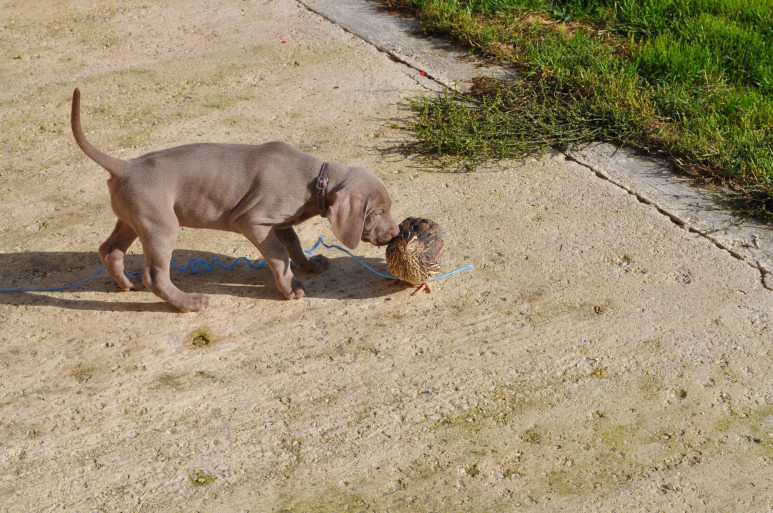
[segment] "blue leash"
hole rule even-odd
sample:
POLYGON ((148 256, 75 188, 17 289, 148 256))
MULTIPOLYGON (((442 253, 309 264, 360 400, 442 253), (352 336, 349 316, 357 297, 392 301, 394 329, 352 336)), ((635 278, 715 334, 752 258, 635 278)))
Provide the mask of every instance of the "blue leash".
MULTIPOLYGON (((178 271, 184 272, 190 269, 192 274, 197 274, 202 270, 207 272, 211 272, 215 270, 215 263, 225 270, 231 270, 241 261, 246 262, 251 268, 256 269, 262 268, 266 265, 266 261, 262 260, 256 264, 245 257, 239 257, 231 263, 227 265, 222 262, 219 258, 215 258, 209 262, 194 257, 190 259, 186 265, 182 268, 176 265, 173 259, 171 261, 171 266, 178 271)), ((89 281, 105 271, 105 267, 102 267, 94 274, 82 280, 71 284, 58 287, 48 288, 30 288, 4 289, 0 288, 0 292, 50 292, 63 290, 75 287, 89 281)), ((320 236, 312 248, 304 252, 309 253, 314 251, 321 245, 329 249, 336 249, 345 253, 353 258, 359 263, 374 273, 382 277, 392 279, 397 279, 396 277, 377 271, 346 249, 334 244, 328 244, 324 242, 322 237, 320 236)), ((467 270, 473 269, 473 265, 468 265, 454 271, 433 278, 429 281, 434 281, 467 270)))
MULTIPOLYGON (((349 255, 359 263, 374 273, 382 277, 397 280, 397 278, 388 274, 381 273, 373 268, 346 249, 334 244, 326 244, 320 235, 315 246, 308 252, 312 252, 320 244, 329 249, 334 248, 339 250, 349 255)), ((433 278, 428 281, 433 281, 450 276, 463 271, 472 269, 475 267, 471 264, 456 270, 433 278)))

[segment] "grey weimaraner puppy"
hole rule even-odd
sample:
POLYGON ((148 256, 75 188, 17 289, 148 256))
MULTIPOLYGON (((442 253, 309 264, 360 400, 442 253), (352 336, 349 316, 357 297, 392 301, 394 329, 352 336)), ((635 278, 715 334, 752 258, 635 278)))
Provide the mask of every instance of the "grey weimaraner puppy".
POLYGON ((181 292, 170 280, 170 261, 180 226, 226 230, 243 234, 259 249, 272 271, 278 288, 286 298, 296 299, 304 297, 303 284, 291 273, 290 258, 302 272, 321 272, 329 267, 328 259, 320 255, 307 257, 292 226, 319 214, 329 218, 334 235, 349 248, 355 248, 361 240, 377 245, 387 244, 400 231, 390 213, 391 199, 382 181, 368 170, 333 162, 325 163, 284 143, 274 142, 257 145, 200 143, 181 146, 150 153, 131 160, 121 160, 103 153, 86 140, 80 124, 80 92, 75 88, 72 105, 71 126, 76 141, 85 154, 109 172, 108 186, 113 210, 118 218, 114 231, 98 250, 103 264, 122 290, 140 289, 143 283, 155 294, 184 312, 204 310, 211 302, 205 294, 181 292), (145 255, 142 280, 125 274, 123 261, 126 250, 138 236, 145 255))

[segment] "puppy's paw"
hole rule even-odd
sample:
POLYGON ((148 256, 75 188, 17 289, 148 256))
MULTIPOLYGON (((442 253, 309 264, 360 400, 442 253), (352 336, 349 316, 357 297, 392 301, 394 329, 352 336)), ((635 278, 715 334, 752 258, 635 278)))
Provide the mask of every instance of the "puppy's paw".
POLYGON ((113 275, 117 285, 121 291, 135 290, 139 290, 143 288, 142 275, 126 274, 120 271, 120 273, 113 275))
POLYGON ((198 293, 193 293, 189 294, 186 294, 184 298, 177 307, 182 312, 190 312, 201 311, 207 308, 211 303, 210 297, 204 294, 198 293))
POLYGON ((144 286, 142 279, 142 274, 131 274, 127 276, 128 280, 127 279, 128 288, 122 290, 141 290, 144 286))
POLYGON ((299 265, 299 270, 310 273, 317 273, 322 272, 328 269, 330 265, 329 259, 322 255, 315 255, 308 259, 308 261, 302 265, 299 265))
POLYGON ((293 276, 292 285, 290 290, 286 292, 283 291, 284 296, 288 299, 302 299, 305 295, 305 290, 302 282, 293 276))

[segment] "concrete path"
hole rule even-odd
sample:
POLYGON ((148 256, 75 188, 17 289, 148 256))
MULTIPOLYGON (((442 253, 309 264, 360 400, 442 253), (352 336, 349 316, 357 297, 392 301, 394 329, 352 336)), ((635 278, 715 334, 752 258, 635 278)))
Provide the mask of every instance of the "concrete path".
MULTIPOLYGON (((201 314, 178 314, 148 291, 121 293, 106 275, 67 291, 0 294, 0 511, 274 512, 771 511, 773 492, 773 355, 770 229, 740 222, 712 205, 710 196, 666 172, 661 164, 603 145, 463 174, 426 167, 418 157, 393 151, 409 134, 395 127, 412 116, 405 99, 486 72, 457 49, 412 35, 412 23, 364 1, 285 0, 122 2, 87 0, 63 7, 57 0, 0 4, 0 113, 4 122, 0 139, 0 288, 51 287, 85 278, 100 267, 96 250, 114 226, 103 172, 78 150, 69 132, 69 103, 74 86, 82 91, 83 125, 92 143, 123 159, 174 145, 207 140, 252 143, 281 139, 322 158, 366 166, 385 179, 397 219, 416 214, 437 220, 445 229, 445 271, 471 264, 476 268, 437 282, 432 293, 413 297, 336 250, 321 250, 333 264, 324 274, 302 276, 309 296, 301 301, 282 301, 266 268, 172 275, 181 289, 211 294, 214 304, 201 314)), ((174 259, 260 257, 247 241, 233 234, 182 229, 174 259)), ((306 248, 321 236, 335 243, 327 221, 316 217, 297 229, 306 248)), ((384 249, 363 244, 354 252, 370 265, 383 270, 384 249)), ((128 269, 142 269, 142 247, 136 243, 127 259, 128 269)))

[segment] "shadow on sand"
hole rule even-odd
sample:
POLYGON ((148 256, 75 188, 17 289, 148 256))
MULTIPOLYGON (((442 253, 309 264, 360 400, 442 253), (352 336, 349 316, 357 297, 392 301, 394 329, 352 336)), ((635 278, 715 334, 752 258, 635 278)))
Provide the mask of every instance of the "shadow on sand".
MULTIPOLYGON (((120 292, 112 278, 103 271, 77 286, 56 291, 29 290, 0 292, 0 304, 50 306, 68 309, 154 312, 177 311, 172 307, 159 299, 146 289, 139 291, 120 292), (106 300, 81 298, 83 292, 105 293, 106 300), (120 294, 121 300, 116 301, 116 292, 120 294)), ((90 277, 103 266, 96 252, 28 252, 0 254, 0 289, 51 289, 75 283, 90 277)), ((285 301, 284 297, 278 292, 270 269, 265 265, 255 270, 245 262, 239 262, 231 269, 224 269, 215 263, 211 271, 202 270, 194 274, 191 270, 181 271, 171 269, 171 279, 182 291, 199 292, 214 296, 227 295, 263 300, 285 301)), ((349 256, 330 257, 330 269, 320 274, 297 273, 298 278, 305 283, 307 298, 349 299, 382 297, 402 289, 393 285, 391 280, 378 276, 349 256)), ((210 263, 218 259, 227 267, 237 258, 211 252, 176 250, 172 258, 181 269, 193 258, 210 263)), ((143 265, 143 255, 126 255, 126 268, 128 272, 141 272, 143 265)), ((383 260, 375 258, 361 258, 361 260, 380 272, 386 272, 383 260)), ((263 263, 261 259, 255 259, 255 266, 263 263)))

